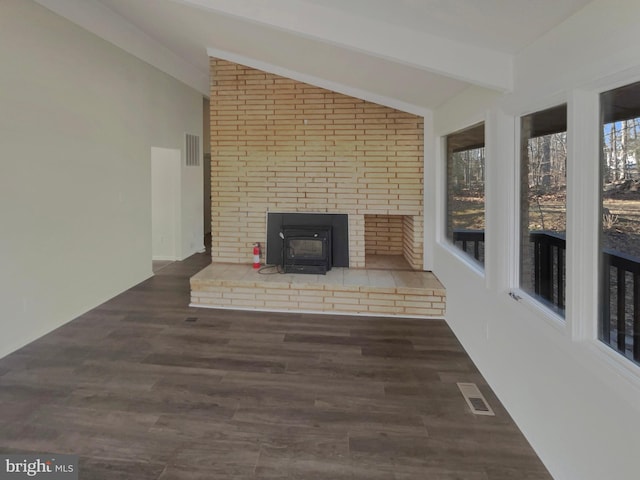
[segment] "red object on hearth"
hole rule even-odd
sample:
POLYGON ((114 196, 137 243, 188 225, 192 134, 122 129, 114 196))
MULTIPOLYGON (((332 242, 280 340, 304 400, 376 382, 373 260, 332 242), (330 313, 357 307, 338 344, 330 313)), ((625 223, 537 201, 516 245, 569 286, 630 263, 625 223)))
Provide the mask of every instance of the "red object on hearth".
POLYGON ((255 269, 259 269, 260 267, 260 244, 256 242, 253 246, 253 268, 255 269))

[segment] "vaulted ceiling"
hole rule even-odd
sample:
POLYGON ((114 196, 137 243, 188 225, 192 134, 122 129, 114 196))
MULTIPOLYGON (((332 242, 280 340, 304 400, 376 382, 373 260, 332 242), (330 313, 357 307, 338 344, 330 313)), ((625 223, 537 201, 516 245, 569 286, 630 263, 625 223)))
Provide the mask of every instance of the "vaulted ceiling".
POLYGON ((433 108, 472 85, 507 93, 513 85, 513 61, 518 52, 587 4, 590 0, 194 0, 35 0, 41 4, 207 94, 208 86, 208 56, 219 57, 409 111, 433 108))

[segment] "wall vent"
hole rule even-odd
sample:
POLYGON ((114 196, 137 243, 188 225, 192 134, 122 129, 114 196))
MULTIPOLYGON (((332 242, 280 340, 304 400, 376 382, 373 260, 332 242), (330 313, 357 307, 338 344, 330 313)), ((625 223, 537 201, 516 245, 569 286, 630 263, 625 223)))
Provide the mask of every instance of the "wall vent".
POLYGON ((457 383, 457 385, 460 390, 472 413, 478 415, 482 415, 495 416, 495 414, 475 383, 457 383))
POLYGON ((200 166, 199 136, 190 134, 186 134, 185 140, 186 156, 186 166, 200 166))

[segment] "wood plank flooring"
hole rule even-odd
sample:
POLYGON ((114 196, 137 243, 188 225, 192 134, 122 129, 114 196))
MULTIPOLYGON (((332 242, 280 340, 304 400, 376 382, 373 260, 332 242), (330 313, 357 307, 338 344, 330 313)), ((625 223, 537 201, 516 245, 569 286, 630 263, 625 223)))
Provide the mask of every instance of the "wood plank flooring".
POLYGON ((204 253, 163 267, 157 275, 0 361, 0 453, 52 453, 80 455, 80 479, 192 480, 209 479, 400 480, 421 479, 466 480, 549 479, 548 473, 443 321, 241 312, 189 308, 189 277, 210 262, 204 253), (496 412, 496 417, 472 416, 456 386, 457 381, 477 383, 496 412))

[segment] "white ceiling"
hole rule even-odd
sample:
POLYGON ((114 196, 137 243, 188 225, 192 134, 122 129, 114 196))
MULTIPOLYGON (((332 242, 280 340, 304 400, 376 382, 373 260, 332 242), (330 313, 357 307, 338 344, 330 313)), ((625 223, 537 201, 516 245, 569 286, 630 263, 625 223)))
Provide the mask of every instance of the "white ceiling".
POLYGON ((518 52, 587 4, 589 0, 140 0, 35 0, 205 93, 208 87, 208 55, 216 56, 380 103, 419 113, 423 109, 432 109, 469 86, 476 85, 503 92, 510 90, 513 80, 513 58, 518 52))
POLYGON ((426 32, 449 39, 464 42, 507 53, 516 53, 547 31, 587 4, 591 0, 301 0, 302 2, 320 5, 385 22, 409 29, 426 32))

